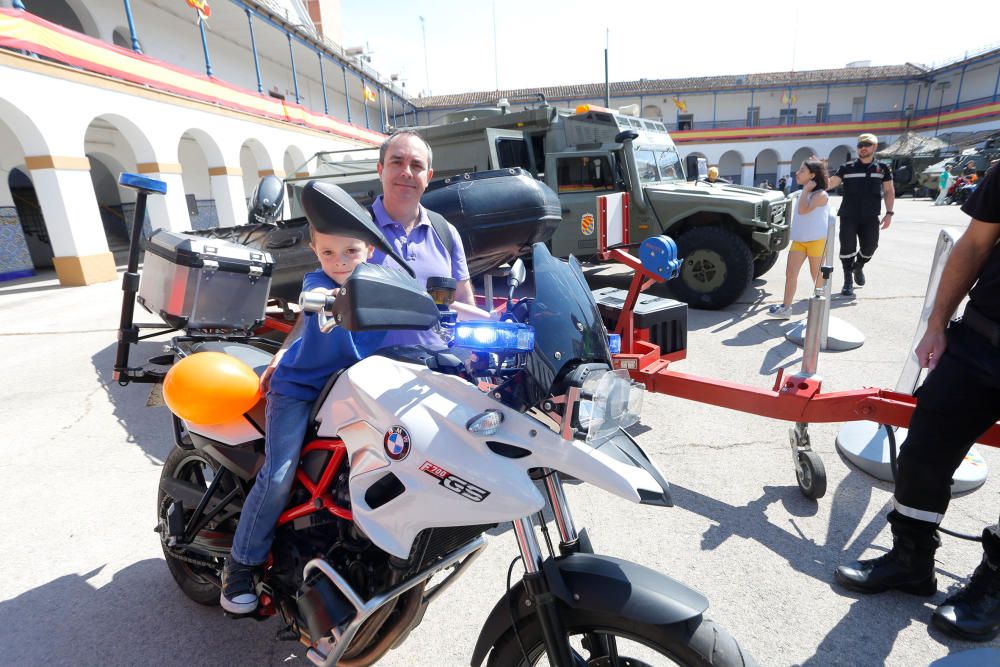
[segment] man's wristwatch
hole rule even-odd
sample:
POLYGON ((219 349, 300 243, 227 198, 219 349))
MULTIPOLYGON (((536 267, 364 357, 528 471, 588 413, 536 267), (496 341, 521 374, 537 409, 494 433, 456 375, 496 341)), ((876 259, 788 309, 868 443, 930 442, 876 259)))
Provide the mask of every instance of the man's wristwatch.
POLYGON ((893 215, 893 211, 889 210, 888 209, 885 213, 885 215, 891 216, 893 215))

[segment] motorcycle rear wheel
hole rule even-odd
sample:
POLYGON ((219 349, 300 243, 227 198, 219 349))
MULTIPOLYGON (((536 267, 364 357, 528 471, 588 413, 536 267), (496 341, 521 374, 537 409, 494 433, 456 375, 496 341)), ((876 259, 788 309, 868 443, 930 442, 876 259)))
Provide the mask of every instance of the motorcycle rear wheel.
MULTIPOLYGON (((709 619, 699 617, 664 627, 643 624, 607 613, 563 608, 563 621, 570 637, 570 645, 585 664, 591 667, 610 667, 619 665, 637 667, 671 664, 690 666, 745 667, 756 664, 752 657, 744 651, 727 631, 709 619)), ((488 667, 539 667, 549 665, 545 652, 541 627, 536 617, 532 618, 518 626, 517 635, 510 630, 494 645, 487 662, 488 667)))
MULTIPOLYGON (((217 558, 210 561, 203 557, 194 560, 203 560, 206 564, 201 566, 177 557, 167 545, 161 542, 167 567, 175 581, 187 597, 199 604, 207 606, 219 605, 221 571, 223 566, 222 560, 217 558)), ((191 450, 175 447, 165 461, 160 477, 180 479, 199 486, 206 490, 213 476, 217 473, 219 465, 197 450, 191 450)), ((165 513, 172 499, 159 489, 157 495, 158 520, 165 526, 165 513)), ((193 508, 188 508, 184 514, 189 514, 193 508)))

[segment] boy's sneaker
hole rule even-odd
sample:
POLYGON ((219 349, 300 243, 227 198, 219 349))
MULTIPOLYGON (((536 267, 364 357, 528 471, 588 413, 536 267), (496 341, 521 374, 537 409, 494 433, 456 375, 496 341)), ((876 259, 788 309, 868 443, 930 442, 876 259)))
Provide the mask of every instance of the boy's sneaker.
POLYGON ((789 319, 792 314, 792 310, 791 306, 786 306, 782 304, 776 304, 769 307, 767 314, 770 317, 776 319, 789 319))
POLYGON ((854 268, 853 273, 854 282, 860 287, 865 285, 866 279, 862 267, 858 266, 859 267, 854 268))
POLYGON ((226 561, 222 582, 222 591, 220 595, 220 605, 227 611, 234 614, 246 614, 255 610, 258 604, 258 599, 254 582, 253 567, 242 564, 230 557, 226 561))

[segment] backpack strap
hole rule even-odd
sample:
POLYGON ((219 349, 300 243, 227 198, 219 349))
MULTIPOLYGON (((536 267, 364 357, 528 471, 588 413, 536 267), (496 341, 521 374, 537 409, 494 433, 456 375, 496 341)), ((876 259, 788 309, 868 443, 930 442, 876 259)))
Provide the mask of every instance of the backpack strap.
POLYGON ((450 229, 449 224, 445 218, 439 214, 428 209, 425 209, 431 226, 443 245, 449 266, 451 266, 452 256, 452 252, 454 249, 454 237, 450 229))

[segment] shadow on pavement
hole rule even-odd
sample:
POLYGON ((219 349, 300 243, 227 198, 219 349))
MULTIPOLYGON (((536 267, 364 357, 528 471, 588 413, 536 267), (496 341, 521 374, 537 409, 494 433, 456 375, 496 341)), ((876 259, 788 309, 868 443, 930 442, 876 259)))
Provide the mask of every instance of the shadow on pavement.
MULTIPOLYGON (((115 417, 128 434, 128 441, 139 446, 149 459, 160 465, 174 446, 171 416, 166 407, 147 407, 146 403, 154 384, 133 383, 124 387, 113 381, 112 375, 117 345, 113 343, 97 352, 91 358, 95 374, 113 409, 115 417)), ((162 353, 162 342, 143 341, 132 348, 128 365, 135 367, 144 365, 147 359, 162 353)))
POLYGON ((231 664, 248 665, 279 665, 292 653, 300 658, 290 664, 307 664, 302 645, 275 641, 275 634, 281 627, 280 619, 262 623, 227 619, 219 607, 205 607, 188 600, 176 586, 162 559, 153 558, 137 562, 115 573, 110 582, 95 588, 88 580, 101 574, 103 567, 86 573, 65 575, 0 603, 0 646, 4 646, 2 662, 9 665, 77 665, 86 664, 119 665, 149 664, 186 666, 231 664))
MULTIPOLYGON (((822 640, 813 657, 801 664, 813 666, 839 664, 835 656, 857 655, 859 645, 865 645, 865 658, 872 664, 882 664, 891 652, 899 633, 913 622, 927 623, 934 606, 942 601, 948 594, 940 590, 933 598, 924 599, 899 593, 866 596, 839 588, 833 583, 833 573, 837 566, 860 557, 886 526, 885 511, 881 511, 850 541, 870 503, 873 483, 889 491, 890 485, 852 471, 823 502, 830 502, 831 514, 825 539, 822 543, 806 535, 796 523, 795 518, 814 516, 818 510, 817 503, 802 496, 797 486, 764 486, 762 496, 744 505, 733 506, 676 484, 670 485, 675 505, 704 517, 714 523, 702 534, 702 550, 713 550, 733 536, 757 542, 783 558, 793 569, 817 580, 831 583, 830 594, 857 599, 850 610, 822 640), (790 515, 788 527, 779 526, 768 520, 767 509, 776 502, 790 515)), ((945 645, 965 647, 972 644, 949 638, 933 629, 928 631, 945 645)), ((939 573, 954 576, 938 567, 939 573)))

